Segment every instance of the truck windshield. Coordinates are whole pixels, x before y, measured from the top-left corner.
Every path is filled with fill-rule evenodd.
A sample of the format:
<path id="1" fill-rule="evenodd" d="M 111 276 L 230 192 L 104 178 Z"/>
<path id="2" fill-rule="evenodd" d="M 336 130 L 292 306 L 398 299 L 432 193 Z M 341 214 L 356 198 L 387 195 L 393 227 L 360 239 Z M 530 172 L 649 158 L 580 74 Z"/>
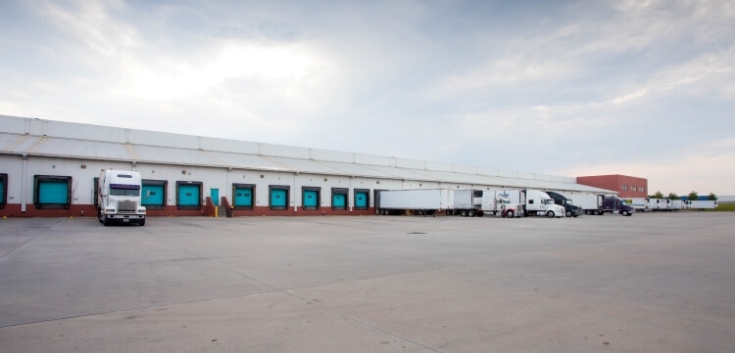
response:
<path id="1" fill-rule="evenodd" d="M 138 189 L 133 189 L 121 188 L 111 187 L 110 190 L 110 195 L 115 196 L 139 196 L 140 194 L 140 190 Z"/>

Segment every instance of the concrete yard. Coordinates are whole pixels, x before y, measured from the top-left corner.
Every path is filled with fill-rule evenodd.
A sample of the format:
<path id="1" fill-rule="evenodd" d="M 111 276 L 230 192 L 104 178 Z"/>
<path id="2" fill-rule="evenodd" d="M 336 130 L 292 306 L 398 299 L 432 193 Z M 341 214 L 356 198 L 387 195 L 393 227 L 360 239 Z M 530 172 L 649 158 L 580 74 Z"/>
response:
<path id="1" fill-rule="evenodd" d="M 557 352 L 732 352 L 735 348 L 735 213 L 680 212 L 654 214 L 587 216 L 571 219 L 528 218 L 524 219 L 384 216 L 350 217 L 150 218 L 145 227 L 103 227 L 93 218 L 0 219 L 0 352 Z"/>

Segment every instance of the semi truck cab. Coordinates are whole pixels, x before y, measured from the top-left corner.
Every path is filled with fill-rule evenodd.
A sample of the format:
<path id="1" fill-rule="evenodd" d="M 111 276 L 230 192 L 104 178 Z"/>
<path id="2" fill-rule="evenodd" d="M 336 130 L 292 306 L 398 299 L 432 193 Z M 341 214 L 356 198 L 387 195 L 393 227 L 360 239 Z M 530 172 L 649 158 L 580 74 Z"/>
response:
<path id="1" fill-rule="evenodd" d="M 103 170 L 100 175 L 98 182 L 98 198 L 97 202 L 99 222 L 107 226 L 113 223 L 132 223 L 144 226 L 146 218 L 146 208 L 141 205 L 141 183 L 142 181 L 140 173 L 132 171 L 108 170 Z"/>

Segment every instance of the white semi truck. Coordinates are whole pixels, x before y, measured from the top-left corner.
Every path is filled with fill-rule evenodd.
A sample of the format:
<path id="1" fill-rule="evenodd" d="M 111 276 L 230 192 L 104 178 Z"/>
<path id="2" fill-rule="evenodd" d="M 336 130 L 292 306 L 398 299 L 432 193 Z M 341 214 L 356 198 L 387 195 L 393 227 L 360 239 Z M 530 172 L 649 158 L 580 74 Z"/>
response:
<path id="1" fill-rule="evenodd" d="M 518 201 L 514 204 L 511 203 L 510 198 L 510 191 L 504 190 L 483 190 L 482 207 L 484 215 L 492 214 L 493 216 L 500 215 L 503 217 L 523 217 L 523 212 L 519 211 L 523 209 L 523 205 L 519 204 Z"/>
<path id="2" fill-rule="evenodd" d="M 140 173 L 133 171 L 111 170 L 103 170 L 98 180 L 97 201 L 98 216 L 99 222 L 107 226 L 114 223 L 132 223 L 144 226 L 146 218 L 146 208 L 141 205 L 141 183 L 142 181 Z"/>
<path id="3" fill-rule="evenodd" d="M 546 216 L 552 218 L 565 216 L 565 210 L 563 206 L 555 204 L 553 199 L 546 193 L 542 191 L 529 189 L 523 190 L 495 190 L 496 200 L 500 195 L 500 199 L 507 199 L 499 203 L 495 202 L 495 207 L 491 209 L 486 209 L 487 212 L 500 212 L 502 216 L 509 217 L 516 217 L 520 215 L 527 216 Z M 500 205 L 501 210 L 496 209 L 498 204 Z"/>

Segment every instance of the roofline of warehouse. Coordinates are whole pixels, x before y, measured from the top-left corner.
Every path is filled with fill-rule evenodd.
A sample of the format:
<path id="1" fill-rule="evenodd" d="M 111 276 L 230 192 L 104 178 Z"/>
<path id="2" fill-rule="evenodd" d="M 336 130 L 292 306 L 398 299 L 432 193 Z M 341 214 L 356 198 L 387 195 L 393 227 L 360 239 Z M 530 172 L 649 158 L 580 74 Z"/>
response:
<path id="1" fill-rule="evenodd" d="M 124 128 L 32 118 L 0 115 L 1 118 L 25 120 L 25 133 L 6 131 L 8 135 L 41 137 L 38 141 L 24 152 L 0 150 L 0 154 L 9 155 L 33 156 L 49 158 L 63 158 L 77 160 L 110 161 L 135 164 L 139 163 L 189 167 L 218 168 L 256 171 L 338 176 L 342 177 L 379 179 L 438 183 L 496 186 L 512 188 L 534 188 L 535 186 L 506 185 L 503 180 L 525 184 L 524 181 L 572 185 L 589 189 L 585 191 L 555 187 L 543 187 L 547 189 L 566 190 L 576 192 L 593 192 L 616 193 L 610 190 L 602 189 L 564 180 L 576 179 L 569 177 L 540 174 L 551 178 L 557 177 L 563 180 L 545 180 L 535 178 L 538 173 L 513 171 L 517 176 L 508 176 L 484 174 L 478 172 L 481 167 L 464 165 L 475 173 L 459 172 L 456 164 L 421 160 L 413 160 L 401 157 L 373 155 L 322 149 L 317 151 L 332 152 L 352 156 L 352 162 L 324 159 L 307 158 L 276 154 L 239 152 L 230 150 L 205 149 L 201 147 L 202 139 L 228 141 L 237 143 L 254 144 L 261 150 L 261 146 L 281 147 L 307 150 L 310 157 L 315 148 L 302 147 L 198 136 L 155 131 Z M 72 141 L 98 142 L 130 146 L 141 146 L 207 152 L 230 153 L 244 155 L 255 155 L 268 160 L 275 165 L 280 163 L 267 157 L 301 160 L 307 159 L 317 163 L 319 162 L 357 164 L 366 167 L 393 168 L 404 172 L 420 174 L 421 171 L 473 176 L 491 179 L 483 183 L 460 181 L 447 181 L 428 178 L 410 178 L 385 175 L 367 175 L 339 172 L 306 171 L 288 168 L 246 167 L 227 164 L 188 163 L 122 158 L 85 156 L 32 152 L 48 138 Z M 52 135 L 46 135 L 46 122 L 51 122 L 66 125 L 80 125 L 98 128 L 106 128 L 126 132 L 126 142 Z M 131 131 L 160 134 L 190 138 L 197 138 L 199 148 L 160 144 L 130 143 L 128 135 Z M 373 157 L 387 160 L 388 164 L 361 163 L 356 162 L 357 155 L 368 157 Z M 398 166 L 396 159 L 415 162 L 422 162 L 425 168 L 413 168 Z M 452 170 L 428 169 L 426 163 L 435 163 L 446 166 L 450 166 Z M 32 121 L 42 122 L 42 134 L 33 133 Z M 518 172 L 534 175 L 533 179 L 518 177 Z M 217 161 L 222 160 L 207 153 L 208 158 Z M 500 173 L 501 169 L 495 168 L 487 168 L 496 170 Z"/>

